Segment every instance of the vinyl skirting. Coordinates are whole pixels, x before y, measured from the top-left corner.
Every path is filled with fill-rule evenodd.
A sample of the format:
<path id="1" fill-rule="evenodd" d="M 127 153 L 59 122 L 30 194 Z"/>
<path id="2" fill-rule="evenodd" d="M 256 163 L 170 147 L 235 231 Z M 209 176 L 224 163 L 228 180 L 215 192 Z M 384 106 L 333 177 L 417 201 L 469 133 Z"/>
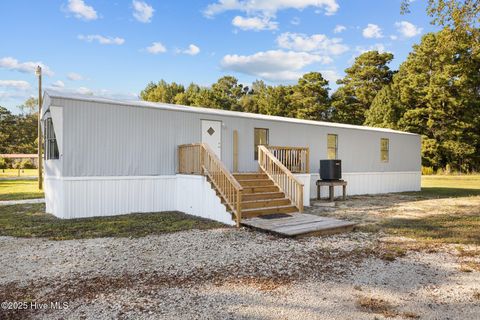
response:
<path id="1" fill-rule="evenodd" d="M 179 175 L 150 176 L 92 177 L 45 177 L 45 188 L 46 211 L 60 218 L 75 218 L 118 215 L 131 213 L 173 211 L 179 211 L 193 215 L 218 221 L 230 225 L 234 225 L 231 215 L 221 203 L 215 192 L 203 176 L 195 175 Z M 348 182 L 347 195 L 374 194 L 420 190 L 421 172 L 359 172 L 357 173 L 343 173 L 343 179 Z M 316 198 L 316 185 L 319 175 L 315 174 L 296 174 L 297 178 L 304 184 L 304 205 L 309 207 L 311 198 Z M 337 196 L 341 195 L 342 189 L 338 187 L 334 190 Z M 322 192 L 325 197 L 329 188 L 323 188 Z"/>

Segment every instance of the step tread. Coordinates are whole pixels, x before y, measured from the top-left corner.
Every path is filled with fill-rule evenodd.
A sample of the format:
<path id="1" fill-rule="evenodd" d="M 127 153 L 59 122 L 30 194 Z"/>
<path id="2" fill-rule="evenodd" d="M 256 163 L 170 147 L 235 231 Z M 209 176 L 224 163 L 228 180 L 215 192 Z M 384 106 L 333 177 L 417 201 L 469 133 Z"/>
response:
<path id="1" fill-rule="evenodd" d="M 259 186 L 269 186 L 274 185 L 274 182 L 272 180 L 266 179 L 256 179 L 252 180 L 238 180 L 238 181 L 242 187 Z"/>
<path id="2" fill-rule="evenodd" d="M 247 194 L 249 193 L 243 194 L 242 200 L 246 201 L 263 200 L 276 199 L 280 199 L 285 197 L 284 193 L 280 191 L 276 191 L 278 192 L 265 192 L 253 193 Z"/>
<path id="3" fill-rule="evenodd" d="M 244 213 L 248 213 L 258 211 L 268 210 L 277 209 L 281 209 L 292 208 L 292 207 L 296 209 L 296 207 L 290 204 L 290 205 L 275 206 L 269 207 L 257 208 L 245 209 L 241 211 Z"/>
<path id="4" fill-rule="evenodd" d="M 266 208 L 276 206 L 283 206 L 291 204 L 291 201 L 287 198 L 275 198 L 273 199 L 263 199 L 248 201 L 242 201 L 241 206 L 242 204 L 242 210 L 246 210 L 256 208 Z"/>
<path id="5" fill-rule="evenodd" d="M 268 176 L 268 175 L 260 173 L 259 174 L 251 173 L 247 173 L 243 174 L 233 174 L 234 177 L 238 180 L 254 180 L 265 179 L 269 179 Z"/>
<path id="6" fill-rule="evenodd" d="M 284 197 L 282 198 L 265 199 L 250 200 L 244 201 L 241 202 L 244 203 L 249 203 L 262 202 L 275 201 L 284 200 L 288 200 L 290 199 Z"/>

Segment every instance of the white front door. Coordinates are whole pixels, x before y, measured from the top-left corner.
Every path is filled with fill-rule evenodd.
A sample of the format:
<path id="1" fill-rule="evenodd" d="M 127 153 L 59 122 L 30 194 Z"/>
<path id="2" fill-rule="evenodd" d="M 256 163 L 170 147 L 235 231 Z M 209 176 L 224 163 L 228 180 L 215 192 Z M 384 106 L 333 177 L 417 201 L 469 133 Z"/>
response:
<path id="1" fill-rule="evenodd" d="M 221 121 L 205 120 L 201 120 L 202 124 L 201 123 L 202 131 L 202 143 L 208 144 L 218 157 L 221 160 L 221 131 L 222 123 Z"/>

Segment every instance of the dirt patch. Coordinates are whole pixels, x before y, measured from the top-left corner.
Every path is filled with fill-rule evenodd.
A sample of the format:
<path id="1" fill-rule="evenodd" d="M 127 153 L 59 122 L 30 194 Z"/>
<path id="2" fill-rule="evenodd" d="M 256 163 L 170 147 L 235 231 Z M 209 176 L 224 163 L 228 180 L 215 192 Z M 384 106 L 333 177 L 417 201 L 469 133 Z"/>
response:
<path id="1" fill-rule="evenodd" d="M 363 310 L 369 312 L 378 314 L 382 314 L 384 316 L 389 318 L 394 317 L 398 315 L 398 313 L 392 305 L 388 302 L 380 298 L 368 297 L 360 297 L 357 302 L 358 306 Z"/>

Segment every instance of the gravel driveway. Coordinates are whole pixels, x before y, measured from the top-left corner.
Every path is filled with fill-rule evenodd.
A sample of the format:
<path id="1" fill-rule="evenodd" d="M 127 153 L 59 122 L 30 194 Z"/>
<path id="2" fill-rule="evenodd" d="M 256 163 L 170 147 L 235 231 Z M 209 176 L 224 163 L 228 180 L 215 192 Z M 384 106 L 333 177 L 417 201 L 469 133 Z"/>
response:
<path id="1" fill-rule="evenodd" d="M 357 232 L 342 235 L 298 240 L 286 239 L 241 229 L 226 228 L 202 231 L 195 230 L 141 238 L 109 238 L 61 241 L 0 237 L 0 301 L 68 302 L 68 308 L 61 310 L 22 310 L 17 313 L 1 311 L 0 318 L 41 319 L 287 319 L 382 319 L 386 316 L 397 319 L 477 319 L 480 312 L 480 279 L 478 271 L 460 272 L 461 259 L 454 248 L 446 246 L 427 252 L 411 251 L 393 261 L 382 260 L 377 253 L 383 240 L 374 234 Z M 381 307 L 369 307 L 360 302 L 366 299 L 380 303 Z"/>

